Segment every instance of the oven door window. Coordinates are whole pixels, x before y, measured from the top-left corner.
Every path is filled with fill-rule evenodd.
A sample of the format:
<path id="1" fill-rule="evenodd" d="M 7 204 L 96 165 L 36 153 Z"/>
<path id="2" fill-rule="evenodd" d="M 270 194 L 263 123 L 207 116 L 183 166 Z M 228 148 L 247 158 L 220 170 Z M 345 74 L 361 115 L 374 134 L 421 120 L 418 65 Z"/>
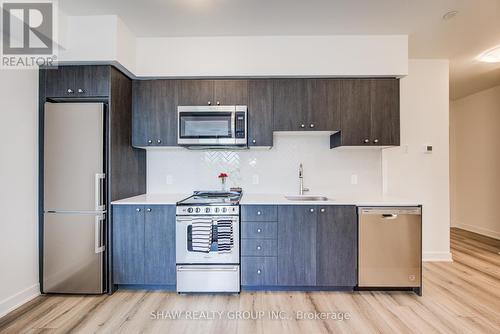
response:
<path id="1" fill-rule="evenodd" d="M 232 113 L 216 112 L 218 113 L 196 112 L 182 112 L 179 116 L 179 130 L 180 138 L 190 139 L 205 138 L 233 138 Z"/>

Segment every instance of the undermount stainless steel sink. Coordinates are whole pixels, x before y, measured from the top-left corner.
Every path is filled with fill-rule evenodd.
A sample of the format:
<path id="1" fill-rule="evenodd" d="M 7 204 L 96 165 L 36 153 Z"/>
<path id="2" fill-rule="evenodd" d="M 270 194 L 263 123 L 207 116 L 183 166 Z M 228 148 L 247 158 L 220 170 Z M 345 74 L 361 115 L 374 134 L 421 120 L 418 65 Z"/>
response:
<path id="1" fill-rule="evenodd" d="M 285 196 L 286 199 L 293 201 L 327 201 L 330 199 L 324 196 L 306 195 L 291 195 L 289 196 Z"/>

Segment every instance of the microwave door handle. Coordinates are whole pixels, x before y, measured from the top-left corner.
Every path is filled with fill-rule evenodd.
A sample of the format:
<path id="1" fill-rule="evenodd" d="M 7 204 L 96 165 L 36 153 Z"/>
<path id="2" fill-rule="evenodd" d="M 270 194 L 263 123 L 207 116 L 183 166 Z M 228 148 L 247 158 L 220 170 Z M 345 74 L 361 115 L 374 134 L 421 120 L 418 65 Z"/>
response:
<path id="1" fill-rule="evenodd" d="M 236 113 L 234 112 L 232 113 L 231 114 L 231 138 L 236 138 L 235 128 L 236 120 Z"/>

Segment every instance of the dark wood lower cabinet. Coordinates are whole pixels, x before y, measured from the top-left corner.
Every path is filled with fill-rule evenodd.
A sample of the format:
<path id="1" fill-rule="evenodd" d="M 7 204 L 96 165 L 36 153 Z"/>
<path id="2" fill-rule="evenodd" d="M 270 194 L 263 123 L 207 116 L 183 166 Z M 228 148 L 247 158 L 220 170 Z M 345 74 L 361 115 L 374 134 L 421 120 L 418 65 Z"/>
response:
<path id="1" fill-rule="evenodd" d="M 242 256 L 241 261 L 241 286 L 277 286 L 277 257 L 252 257 Z"/>
<path id="2" fill-rule="evenodd" d="M 175 237 L 175 206 L 170 205 L 168 206 L 150 206 L 146 207 L 145 218 L 145 257 L 144 261 L 145 269 L 145 284 L 175 285 L 176 281 L 176 274 Z"/>
<path id="3" fill-rule="evenodd" d="M 144 206 L 113 206 L 113 276 L 114 284 L 144 284 L 144 251 L 145 247 L 144 230 Z"/>
<path id="4" fill-rule="evenodd" d="M 317 209 L 315 206 L 293 205 L 278 206 L 278 285 L 283 286 L 316 286 L 316 257 Z"/>
<path id="5" fill-rule="evenodd" d="M 113 283 L 125 285 L 175 285 L 176 281 L 175 265 L 175 206 L 171 205 L 137 206 L 129 205 L 113 205 Z"/>
<path id="6" fill-rule="evenodd" d="M 313 206 L 292 205 L 278 207 L 278 278 L 277 282 L 278 286 L 330 287 L 354 287 L 357 283 L 356 271 L 357 265 L 357 218 L 355 206 Z"/>
<path id="7" fill-rule="evenodd" d="M 316 285 L 323 286 L 351 287 L 357 284 L 356 270 L 357 266 L 357 215 L 355 206 L 325 206 L 320 208 L 318 214 L 316 244 Z"/>

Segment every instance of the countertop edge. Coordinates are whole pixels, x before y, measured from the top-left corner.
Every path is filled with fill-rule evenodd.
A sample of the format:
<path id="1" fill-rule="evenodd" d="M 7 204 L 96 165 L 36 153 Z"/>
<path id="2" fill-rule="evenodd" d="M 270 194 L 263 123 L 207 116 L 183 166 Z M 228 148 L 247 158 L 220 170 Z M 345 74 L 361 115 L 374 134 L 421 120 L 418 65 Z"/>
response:
<path id="1" fill-rule="evenodd" d="M 262 194 L 263 195 L 253 194 L 249 194 L 247 199 L 244 194 L 240 203 L 240 205 L 352 205 L 360 207 L 367 206 L 379 206 L 383 207 L 398 206 L 422 206 L 421 202 L 412 200 L 384 199 L 365 200 L 345 199 L 322 201 L 292 201 L 284 199 L 284 195 Z M 190 194 L 144 194 L 136 196 L 110 202 L 112 205 L 174 205 L 179 201 L 188 197 Z M 261 195 L 264 199 L 257 199 Z"/>

